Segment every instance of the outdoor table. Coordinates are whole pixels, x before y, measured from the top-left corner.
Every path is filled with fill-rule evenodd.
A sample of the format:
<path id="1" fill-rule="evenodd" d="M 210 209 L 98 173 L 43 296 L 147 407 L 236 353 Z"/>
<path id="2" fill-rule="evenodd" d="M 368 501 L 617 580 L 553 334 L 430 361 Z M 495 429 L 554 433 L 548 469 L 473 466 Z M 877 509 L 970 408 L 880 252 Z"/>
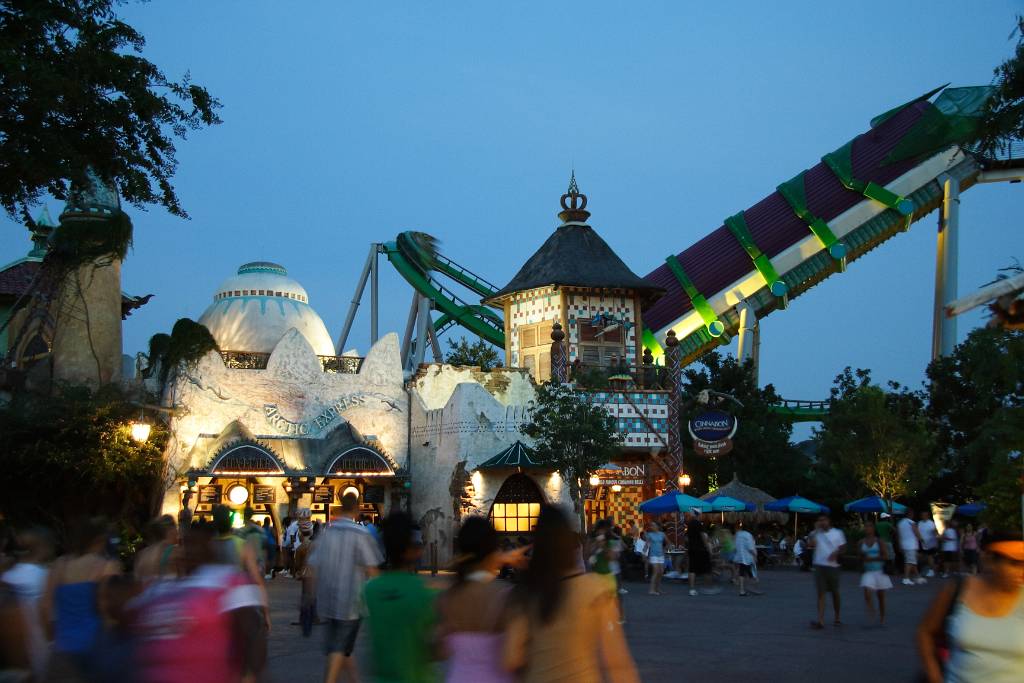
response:
<path id="1" fill-rule="evenodd" d="M 665 573 L 666 575 L 670 573 L 679 571 L 675 564 L 680 561 L 686 556 L 686 550 L 668 550 L 666 553 L 666 557 L 667 565 L 665 569 Z M 679 576 L 668 577 L 669 578 L 681 578 Z M 687 578 L 684 575 L 682 578 Z"/>

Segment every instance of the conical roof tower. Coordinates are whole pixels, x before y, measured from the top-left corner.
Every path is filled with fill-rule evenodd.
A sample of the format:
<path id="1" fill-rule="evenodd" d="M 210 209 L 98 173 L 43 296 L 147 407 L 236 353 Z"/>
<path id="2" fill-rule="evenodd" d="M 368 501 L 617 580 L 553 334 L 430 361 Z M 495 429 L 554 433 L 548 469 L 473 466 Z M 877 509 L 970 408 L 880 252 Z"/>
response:
<path id="1" fill-rule="evenodd" d="M 642 294 L 646 298 L 656 299 L 664 290 L 636 275 L 587 222 L 591 214 L 586 210 L 587 196 L 580 192 L 573 172 L 567 193 L 561 196 L 561 211 L 557 214 L 562 223 L 521 268 L 508 284 L 490 299 L 488 303 L 498 303 L 509 294 L 548 285 L 616 289 L 629 289 Z"/>
<path id="2" fill-rule="evenodd" d="M 588 223 L 587 197 L 580 191 L 573 173 L 566 193 L 561 196 L 560 225 L 519 270 L 509 283 L 485 302 L 504 309 L 506 333 L 506 362 L 508 366 L 529 368 L 537 382 L 551 379 L 552 343 L 564 344 L 562 358 L 577 365 L 610 366 L 636 365 L 640 357 L 641 305 L 660 297 L 664 290 L 636 275 Z"/>

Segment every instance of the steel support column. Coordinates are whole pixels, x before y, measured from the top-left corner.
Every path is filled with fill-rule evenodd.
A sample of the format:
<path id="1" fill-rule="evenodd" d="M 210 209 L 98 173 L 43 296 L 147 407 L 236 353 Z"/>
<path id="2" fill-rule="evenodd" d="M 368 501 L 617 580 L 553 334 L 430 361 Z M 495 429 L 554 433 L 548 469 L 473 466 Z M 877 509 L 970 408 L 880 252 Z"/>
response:
<path id="1" fill-rule="evenodd" d="M 745 300 L 736 305 L 739 315 L 739 334 L 737 352 L 737 359 L 742 363 L 751 360 L 753 364 L 754 378 L 757 382 L 759 367 L 759 324 L 755 312 L 750 304 Z"/>
<path id="2" fill-rule="evenodd" d="M 379 258 L 380 244 L 372 244 L 371 277 L 371 302 L 370 341 L 371 347 L 377 342 L 378 338 L 379 287 Z"/>
<path id="3" fill-rule="evenodd" d="M 338 344 L 336 350 L 336 355 L 342 355 L 345 351 L 344 347 L 346 343 L 366 286 L 367 280 L 373 264 L 377 258 L 378 244 L 372 244 L 368 257 L 365 263 L 359 279 L 341 332 L 339 336 Z"/>
<path id="4" fill-rule="evenodd" d="M 667 415 L 668 455 L 677 468 L 676 476 L 684 472 L 683 461 L 683 449 L 680 428 L 681 418 L 680 412 L 682 371 L 681 356 L 678 340 L 673 330 L 669 330 L 665 343 L 669 393 L 667 401 Z M 671 482 L 673 486 L 678 486 L 678 482 Z"/>
<path id="5" fill-rule="evenodd" d="M 958 269 L 958 247 L 960 188 L 958 180 L 945 174 L 939 178 L 943 185 L 943 202 L 939 218 L 937 245 L 933 319 L 932 358 L 951 355 L 957 342 L 957 329 L 956 318 L 946 316 L 944 311 L 945 305 L 957 299 Z"/>

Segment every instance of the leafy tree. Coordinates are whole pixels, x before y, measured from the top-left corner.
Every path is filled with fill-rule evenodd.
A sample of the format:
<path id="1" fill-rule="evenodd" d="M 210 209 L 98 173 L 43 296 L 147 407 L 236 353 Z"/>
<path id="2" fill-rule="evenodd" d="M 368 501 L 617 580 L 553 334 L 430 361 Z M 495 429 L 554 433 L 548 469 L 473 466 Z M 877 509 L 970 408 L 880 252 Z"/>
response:
<path id="1" fill-rule="evenodd" d="M 54 395 L 39 395 L 22 392 L 0 410 L 0 431 L 4 436 L 4 448 L 0 450 L 0 513 L 12 522 L 45 524 L 61 531 L 72 518 L 100 514 L 119 522 L 127 530 L 138 534 L 154 511 L 154 503 L 162 492 L 163 450 L 168 431 L 159 423 L 154 426 L 149 440 L 141 445 L 132 440 L 128 425 L 139 417 L 139 408 L 131 404 L 117 387 L 107 385 L 94 393 L 84 387 L 65 387 Z"/>
<path id="2" fill-rule="evenodd" d="M 982 513 L 982 519 L 992 530 L 1020 533 L 1024 527 L 1024 509 L 1022 509 L 1022 494 L 1024 494 L 1024 462 L 1018 436 L 1017 449 L 1008 453 L 1002 452 L 994 458 L 988 479 L 978 487 L 979 497 L 986 502 L 987 507 Z M 1024 418 L 1019 410 L 1015 416 L 1018 421 Z"/>
<path id="3" fill-rule="evenodd" d="M 619 452 L 620 440 L 615 421 L 604 408 L 591 402 L 589 393 L 575 391 L 570 386 L 547 383 L 537 389 L 536 401 L 531 413 L 531 422 L 523 427 L 523 432 L 535 440 L 535 449 L 540 460 L 548 464 L 560 473 L 563 482 L 568 485 L 575 509 L 580 518 L 581 530 L 585 525 L 583 494 L 591 474 Z"/>
<path id="4" fill-rule="evenodd" d="M 895 382 L 890 382 L 886 390 L 872 382 L 870 371 L 861 369 L 854 371 L 847 367 L 835 380 L 831 393 L 831 408 L 820 429 L 816 429 L 819 459 L 817 475 L 821 495 L 831 502 L 840 503 L 871 493 L 890 499 L 900 496 L 920 497 L 933 472 L 934 439 L 926 417 L 924 393 L 911 391 Z"/>
<path id="5" fill-rule="evenodd" d="M 950 497 L 959 501 L 977 495 L 977 489 L 992 475 L 994 459 L 1004 457 L 1009 451 L 1022 448 L 1021 442 L 1024 438 L 1024 420 L 1018 419 L 1024 407 L 1024 332 L 992 328 L 980 328 L 972 331 L 950 356 L 938 358 L 927 369 L 928 414 L 936 434 L 938 461 L 942 471 L 929 491 L 935 497 Z"/>
<path id="6" fill-rule="evenodd" d="M 929 414 L 937 432 L 938 448 L 944 470 L 933 489 L 939 495 L 945 494 L 956 500 L 979 498 L 986 502 L 985 520 L 992 528 L 1019 529 L 1021 525 L 1021 478 L 1023 474 L 1020 454 L 1024 449 L 1024 331 L 987 327 L 973 330 L 951 355 L 934 360 L 928 368 Z"/>
<path id="7" fill-rule="evenodd" d="M 743 406 L 730 402 L 723 404 L 722 408 L 736 416 L 739 422 L 732 453 L 712 459 L 699 458 L 687 447 L 684 457 L 685 468 L 692 478 L 691 491 L 698 495 L 705 492 L 709 481 L 725 485 L 735 474 L 745 483 L 779 496 L 805 491 L 808 484 L 809 458 L 790 443 L 792 424 L 769 409 L 779 398 L 771 384 L 759 388 L 752 364 L 738 362 L 735 358 L 713 351 L 702 356 L 699 363 L 684 369 L 682 392 L 685 403 L 681 412 L 681 433 L 686 436 L 688 420 L 703 409 L 694 400 L 701 391 L 709 389 L 735 397 Z"/>
<path id="8" fill-rule="evenodd" d="M 219 103 L 206 89 L 191 82 L 188 75 L 177 81 L 169 79 L 158 67 L 141 56 L 145 38 L 114 14 L 114 0 L 4 0 L 0 5 L 0 204 L 9 215 L 32 225 L 28 210 L 45 192 L 64 200 L 72 182 L 86 183 L 85 170 L 91 168 L 104 180 L 113 184 L 125 200 L 135 205 L 158 204 L 173 214 L 187 217 L 170 182 L 177 166 L 174 141 L 193 130 L 221 122 L 216 113 Z"/>
<path id="9" fill-rule="evenodd" d="M 483 340 L 477 340 L 471 343 L 464 337 L 457 342 L 451 339 L 446 340 L 449 348 L 444 362 L 456 366 L 477 366 L 483 371 L 488 371 L 496 367 L 502 367 L 497 350 L 491 345 Z"/>
<path id="10" fill-rule="evenodd" d="M 1013 55 L 994 70 L 995 90 L 988 102 L 984 120 L 979 132 L 976 147 L 982 153 L 993 154 L 1005 146 L 1008 140 L 1024 140 L 1024 17 L 1018 15 L 1016 26 L 1010 37 L 1017 40 Z"/>

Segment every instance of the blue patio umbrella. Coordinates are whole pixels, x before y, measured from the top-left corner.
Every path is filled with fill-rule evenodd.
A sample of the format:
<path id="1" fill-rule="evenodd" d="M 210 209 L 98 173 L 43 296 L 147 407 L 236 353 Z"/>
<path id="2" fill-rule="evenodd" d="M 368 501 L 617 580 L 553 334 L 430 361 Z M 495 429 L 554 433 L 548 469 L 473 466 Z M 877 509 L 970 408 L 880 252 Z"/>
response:
<path id="1" fill-rule="evenodd" d="M 674 491 L 670 491 L 657 497 L 643 502 L 639 505 L 639 509 L 643 512 L 651 514 L 664 514 L 690 511 L 695 509 L 705 513 L 713 510 L 710 503 L 691 496 Z"/>
<path id="2" fill-rule="evenodd" d="M 765 510 L 772 511 L 803 513 L 827 513 L 831 510 L 826 506 L 796 495 L 791 496 L 768 503 L 764 505 Z"/>
<path id="3" fill-rule="evenodd" d="M 957 506 L 956 513 L 967 516 L 975 516 L 988 507 L 984 502 L 974 502 Z"/>
<path id="4" fill-rule="evenodd" d="M 712 507 L 712 511 L 719 512 L 731 512 L 752 511 L 756 509 L 755 505 L 724 495 L 715 495 L 704 499 L 705 502 L 710 503 Z"/>
<path id="5" fill-rule="evenodd" d="M 870 496 L 848 503 L 844 505 L 844 510 L 849 512 L 868 513 L 880 513 L 901 514 L 905 513 L 907 509 L 905 505 L 893 501 L 890 509 L 890 502 L 878 496 Z"/>
<path id="6" fill-rule="evenodd" d="M 798 513 L 807 513 L 815 514 L 831 512 L 828 507 L 805 498 L 798 496 L 791 496 L 764 504 L 764 510 L 771 511 L 790 512 L 794 513 L 794 538 L 797 534 Z"/>

